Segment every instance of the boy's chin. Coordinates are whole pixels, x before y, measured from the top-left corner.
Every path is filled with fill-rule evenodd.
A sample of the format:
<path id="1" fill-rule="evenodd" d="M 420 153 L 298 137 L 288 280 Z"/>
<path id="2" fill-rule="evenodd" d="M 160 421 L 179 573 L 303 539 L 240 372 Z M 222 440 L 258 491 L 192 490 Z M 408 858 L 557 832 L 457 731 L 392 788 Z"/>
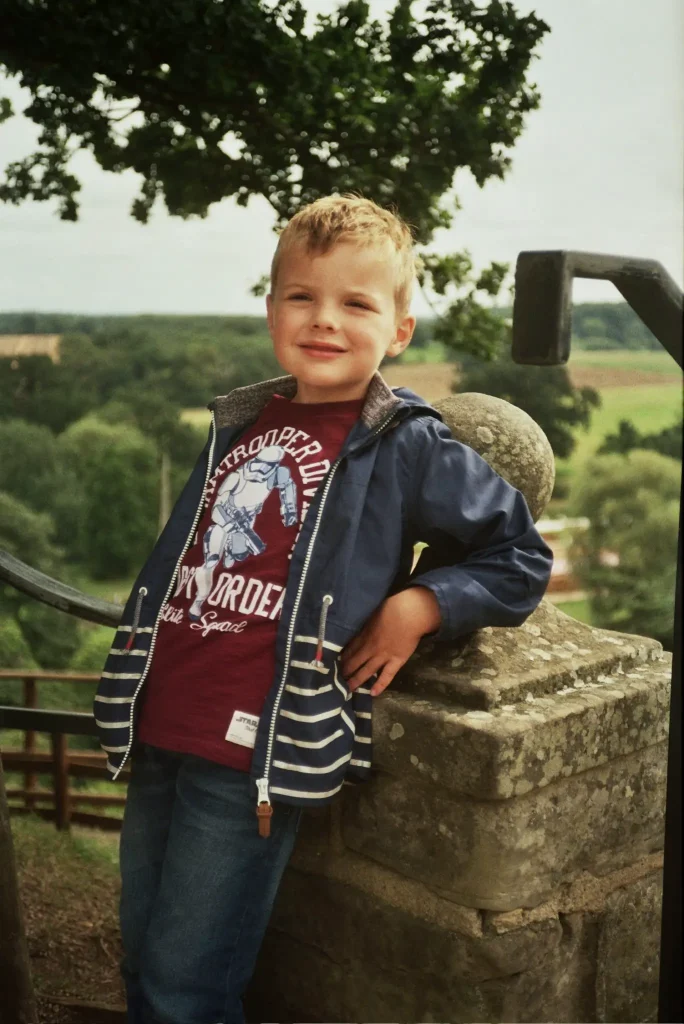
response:
<path id="1" fill-rule="evenodd" d="M 318 373 L 304 372 L 295 374 L 298 386 L 298 392 L 300 396 L 308 395 L 315 396 L 316 402 L 352 400 L 363 397 L 370 382 L 371 377 L 357 377 L 351 378 L 346 375 L 322 372 Z"/>

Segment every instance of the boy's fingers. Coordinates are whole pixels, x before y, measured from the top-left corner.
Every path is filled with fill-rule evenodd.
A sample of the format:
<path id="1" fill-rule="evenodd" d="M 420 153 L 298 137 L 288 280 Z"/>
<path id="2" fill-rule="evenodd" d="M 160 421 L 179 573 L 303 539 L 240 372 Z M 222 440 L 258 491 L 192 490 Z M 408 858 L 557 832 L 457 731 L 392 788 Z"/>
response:
<path id="1" fill-rule="evenodd" d="M 385 663 L 387 659 L 376 656 L 365 661 L 363 665 L 350 675 L 346 681 L 351 691 L 364 683 L 379 671 Z"/>
<path id="2" fill-rule="evenodd" d="M 363 630 L 355 635 L 345 646 L 341 654 L 341 661 L 345 666 L 349 661 L 358 652 L 365 642 L 365 633 Z"/>
<path id="3" fill-rule="evenodd" d="M 376 654 L 371 645 L 362 639 L 351 653 L 343 653 L 342 659 L 341 663 L 344 677 L 348 679 L 363 665 Z"/>
<path id="4" fill-rule="evenodd" d="M 386 664 L 381 674 L 371 688 L 370 692 L 373 697 L 378 696 L 387 688 L 394 678 L 402 663 L 394 660 Z"/>
<path id="5" fill-rule="evenodd" d="M 359 652 L 344 658 L 341 664 L 344 678 L 348 681 L 353 675 L 368 659 L 370 652 L 365 652 L 361 649 Z"/>

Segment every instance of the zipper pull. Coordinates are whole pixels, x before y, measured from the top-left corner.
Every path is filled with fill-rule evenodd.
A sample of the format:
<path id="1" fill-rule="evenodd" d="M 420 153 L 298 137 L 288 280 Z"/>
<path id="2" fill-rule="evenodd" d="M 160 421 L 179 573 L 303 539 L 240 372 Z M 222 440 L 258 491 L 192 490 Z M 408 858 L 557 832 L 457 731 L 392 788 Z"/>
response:
<path id="1" fill-rule="evenodd" d="M 324 595 L 322 603 L 319 625 L 319 629 L 317 641 L 317 647 L 315 657 L 315 662 L 322 663 L 323 659 L 323 646 L 325 638 L 325 632 L 328 610 L 333 601 L 332 595 Z"/>
<path id="2" fill-rule="evenodd" d="M 270 822 L 273 812 L 272 804 L 270 804 L 268 790 L 268 778 L 257 779 L 258 799 L 256 812 L 258 821 L 258 830 L 261 837 L 266 838 L 270 836 Z"/>
<path id="3" fill-rule="evenodd" d="M 130 636 L 125 645 L 124 650 L 129 651 L 132 649 L 133 643 L 138 627 L 142 602 L 144 597 L 148 592 L 146 587 L 141 587 L 139 590 L 136 602 Z"/>

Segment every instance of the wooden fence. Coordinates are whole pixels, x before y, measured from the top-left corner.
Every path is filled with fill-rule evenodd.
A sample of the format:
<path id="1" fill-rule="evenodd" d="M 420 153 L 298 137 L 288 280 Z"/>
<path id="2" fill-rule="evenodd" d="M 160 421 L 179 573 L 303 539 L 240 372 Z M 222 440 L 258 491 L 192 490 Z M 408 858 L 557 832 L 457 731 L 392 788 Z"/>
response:
<path id="1" fill-rule="evenodd" d="M 100 676 L 94 674 L 8 669 L 1 669 L 0 680 L 21 680 L 23 689 L 23 706 L 0 705 L 0 729 L 13 729 L 25 733 L 22 749 L 2 749 L 2 761 L 7 771 L 23 773 L 23 787 L 7 787 L 7 796 L 11 813 L 32 813 L 54 821 L 58 830 L 68 829 L 71 823 L 88 825 L 106 829 L 120 829 L 121 818 L 90 811 L 78 810 L 76 806 L 123 806 L 126 798 L 124 789 L 118 793 L 96 793 L 70 788 L 69 778 L 88 778 L 108 781 L 105 753 L 68 749 L 67 735 L 97 735 L 94 717 L 87 713 L 39 709 L 38 683 L 42 681 L 84 683 L 94 685 Z M 50 751 L 37 751 L 36 736 L 39 731 L 50 735 Z M 52 774 L 52 790 L 38 786 L 38 775 Z M 127 781 L 129 774 L 125 768 L 119 777 Z"/>

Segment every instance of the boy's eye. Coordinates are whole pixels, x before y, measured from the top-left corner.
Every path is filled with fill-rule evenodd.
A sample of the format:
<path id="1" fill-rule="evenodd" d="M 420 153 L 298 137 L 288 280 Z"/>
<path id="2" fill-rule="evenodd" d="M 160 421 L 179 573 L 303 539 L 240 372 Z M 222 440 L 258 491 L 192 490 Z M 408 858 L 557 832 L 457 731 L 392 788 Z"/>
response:
<path id="1" fill-rule="evenodd" d="M 291 300 L 305 300 L 309 298 L 308 294 L 302 293 L 297 293 L 287 297 Z"/>
<path id="2" fill-rule="evenodd" d="M 352 300 L 349 304 L 356 307 L 364 309 L 368 309 L 371 308 L 367 305 L 357 300 Z"/>

